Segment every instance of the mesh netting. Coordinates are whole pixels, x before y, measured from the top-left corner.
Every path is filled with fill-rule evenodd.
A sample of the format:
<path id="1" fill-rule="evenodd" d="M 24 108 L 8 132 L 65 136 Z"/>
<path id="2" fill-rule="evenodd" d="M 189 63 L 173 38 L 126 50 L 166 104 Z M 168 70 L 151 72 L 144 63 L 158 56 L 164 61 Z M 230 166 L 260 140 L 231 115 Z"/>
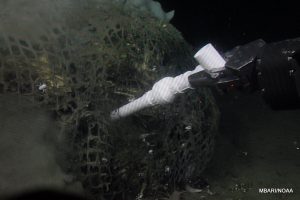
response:
<path id="1" fill-rule="evenodd" d="M 179 96 L 173 104 L 146 110 L 116 122 L 110 122 L 109 113 L 116 108 L 141 95 L 152 87 L 153 83 L 162 77 L 177 75 L 187 70 L 187 66 L 196 67 L 189 47 L 176 29 L 170 25 L 157 20 L 146 13 L 131 9 L 123 9 L 121 5 L 108 3 L 109 1 L 91 0 L 87 1 L 75 0 L 54 1 L 46 0 L 8 1 L 0 0 L 0 94 L 4 95 L 13 93 L 31 96 L 36 103 L 46 106 L 55 113 L 64 133 L 67 159 L 63 166 L 68 172 L 76 175 L 86 189 L 87 193 L 95 198 L 124 199 L 130 197 L 145 196 L 158 197 L 161 192 L 174 189 L 181 183 L 186 183 L 198 177 L 212 156 L 218 113 L 211 94 L 205 89 L 190 91 L 185 95 Z M 46 86 L 43 90 L 42 85 Z"/>

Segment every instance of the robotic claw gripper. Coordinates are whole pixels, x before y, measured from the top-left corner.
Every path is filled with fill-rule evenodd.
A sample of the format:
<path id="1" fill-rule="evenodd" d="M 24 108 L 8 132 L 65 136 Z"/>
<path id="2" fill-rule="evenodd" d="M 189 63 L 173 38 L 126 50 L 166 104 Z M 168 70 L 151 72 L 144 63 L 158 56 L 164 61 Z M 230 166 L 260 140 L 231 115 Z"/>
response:
<path id="1" fill-rule="evenodd" d="M 199 50 L 194 57 L 200 64 L 193 71 L 189 71 L 175 77 L 166 77 L 156 82 L 151 90 L 147 92 L 141 97 L 115 110 L 111 114 L 111 119 L 114 120 L 127 116 L 148 107 L 170 103 L 173 101 L 177 94 L 184 93 L 185 90 L 208 86 L 216 86 L 223 90 L 227 90 L 231 88 L 236 88 L 242 90 L 261 90 L 265 101 L 273 108 L 277 109 L 296 108 L 300 108 L 300 38 L 296 38 L 279 42 L 267 44 L 261 39 L 259 39 L 242 46 L 238 46 L 221 56 L 215 48 L 210 44 L 208 44 Z"/>

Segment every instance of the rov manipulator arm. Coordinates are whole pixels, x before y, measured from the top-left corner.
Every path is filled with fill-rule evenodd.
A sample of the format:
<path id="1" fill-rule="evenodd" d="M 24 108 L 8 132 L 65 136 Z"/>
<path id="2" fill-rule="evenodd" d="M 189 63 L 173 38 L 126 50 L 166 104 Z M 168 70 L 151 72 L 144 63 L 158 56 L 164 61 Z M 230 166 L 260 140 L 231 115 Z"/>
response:
<path id="1" fill-rule="evenodd" d="M 215 85 L 222 89 L 237 88 L 241 90 L 249 90 L 253 91 L 260 90 L 265 101 L 267 103 L 274 109 L 294 109 L 300 107 L 300 38 L 298 38 L 267 44 L 261 39 L 254 41 L 242 46 L 238 46 L 229 52 L 225 53 L 224 57 L 227 61 L 225 65 L 224 70 L 220 71 L 216 77 L 207 76 L 207 73 L 197 73 L 189 76 L 189 82 L 193 88 L 200 87 L 210 79 L 211 85 Z"/>
<path id="2" fill-rule="evenodd" d="M 115 110 L 111 114 L 112 121 L 124 117 L 125 117 L 142 109 L 156 105 L 170 104 L 178 93 L 183 93 L 185 90 L 207 86 L 216 86 L 222 89 L 226 89 L 234 87 L 243 90 L 250 88 L 253 90 L 262 90 L 264 98 L 273 108 L 293 108 L 300 105 L 300 69 L 299 65 L 300 61 L 300 38 L 275 43 L 267 44 L 261 39 L 252 42 L 242 46 L 238 46 L 232 50 L 228 52 L 222 57 L 214 47 L 210 44 L 206 45 L 197 52 L 194 57 L 200 64 L 192 71 L 188 71 L 176 77 L 166 77 L 155 83 L 152 89 L 136 100 Z"/>

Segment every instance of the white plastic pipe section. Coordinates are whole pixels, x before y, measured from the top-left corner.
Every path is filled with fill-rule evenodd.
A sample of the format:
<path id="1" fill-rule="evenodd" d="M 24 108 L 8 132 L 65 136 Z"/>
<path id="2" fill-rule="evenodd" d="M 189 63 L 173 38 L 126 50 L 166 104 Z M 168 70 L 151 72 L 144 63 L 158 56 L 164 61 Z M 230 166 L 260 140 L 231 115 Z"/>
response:
<path id="1" fill-rule="evenodd" d="M 208 73 L 213 74 L 211 73 L 216 73 L 225 69 L 225 64 L 226 62 L 216 49 L 210 43 L 200 49 L 194 56 L 194 57 L 198 62 Z"/>
<path id="2" fill-rule="evenodd" d="M 176 94 L 181 93 L 185 90 L 191 88 L 190 84 L 188 80 L 188 76 L 194 73 L 204 70 L 199 64 L 193 71 L 188 71 L 174 78 L 170 77 L 166 77 L 155 83 L 151 90 L 145 93 L 143 96 L 116 110 L 111 113 L 111 119 L 115 120 L 116 119 L 128 116 L 129 115 L 147 107 L 148 107 L 170 103 L 174 100 Z"/>
<path id="3" fill-rule="evenodd" d="M 152 89 L 144 94 L 143 96 L 115 110 L 111 114 L 111 119 L 114 120 L 125 117 L 138 111 L 148 107 L 170 103 L 174 100 L 175 96 L 179 93 L 183 93 L 186 89 L 192 89 L 192 88 L 187 78 L 192 74 L 205 70 L 209 73 L 213 74 L 224 69 L 225 61 L 222 57 L 217 51 L 211 44 L 207 44 L 196 53 L 194 57 L 200 64 L 192 71 L 188 71 L 180 75 L 173 78 L 171 77 L 166 77 L 155 83 Z"/>

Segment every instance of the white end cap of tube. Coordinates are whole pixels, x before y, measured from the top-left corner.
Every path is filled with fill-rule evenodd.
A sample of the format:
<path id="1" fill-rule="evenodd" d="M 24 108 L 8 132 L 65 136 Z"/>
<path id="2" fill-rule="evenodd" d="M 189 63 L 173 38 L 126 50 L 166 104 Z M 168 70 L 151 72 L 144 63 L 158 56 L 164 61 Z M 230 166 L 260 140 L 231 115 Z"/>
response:
<path id="1" fill-rule="evenodd" d="M 194 57 L 199 63 L 204 68 L 209 72 L 217 72 L 223 70 L 225 66 L 226 61 L 223 58 L 213 46 L 211 43 L 209 43 L 200 49 L 194 56 Z"/>

